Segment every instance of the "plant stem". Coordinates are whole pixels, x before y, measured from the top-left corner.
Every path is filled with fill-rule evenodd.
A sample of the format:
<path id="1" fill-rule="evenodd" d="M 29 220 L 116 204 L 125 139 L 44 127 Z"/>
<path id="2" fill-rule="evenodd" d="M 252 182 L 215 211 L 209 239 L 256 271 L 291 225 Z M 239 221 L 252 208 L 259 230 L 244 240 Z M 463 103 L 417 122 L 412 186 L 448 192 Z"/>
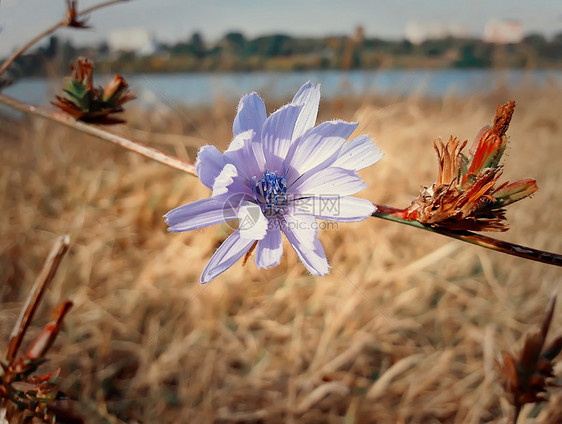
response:
<path id="1" fill-rule="evenodd" d="M 112 133 L 100 126 L 89 124 L 76 120 L 65 113 L 25 103 L 13 98 L 0 94 L 0 102 L 20 111 L 43 117 L 82 132 L 112 143 L 156 161 L 189 174 L 196 176 L 195 167 L 193 164 L 169 155 L 161 151 L 143 144 L 137 141 Z"/>
<path id="2" fill-rule="evenodd" d="M 92 12 L 98 9 L 105 7 L 110 6 L 114 4 L 130 1 L 131 0 L 108 0 L 110 1 L 103 2 L 86 9 L 82 11 L 77 14 L 78 17 L 83 16 Z"/>
<path id="3" fill-rule="evenodd" d="M 40 33 L 14 52 L 0 67 L 0 75 L 2 75 L 15 60 L 28 49 L 41 39 L 47 36 L 59 28 L 67 26 L 67 21 L 68 20 L 64 19 L 59 22 L 55 24 L 51 27 Z M 77 18 L 78 17 L 85 15 L 95 10 L 129 0 L 111 0 L 91 7 L 77 14 Z"/>
<path id="4" fill-rule="evenodd" d="M 515 407 L 515 411 L 513 419 L 513 424 L 517 424 L 518 418 L 520 414 L 521 408 L 520 404 Z"/>
<path id="5" fill-rule="evenodd" d="M 133 140 L 112 133 L 99 126 L 88 124 L 78 121 L 64 113 L 28 104 L 4 95 L 0 95 L 0 102 L 20 111 L 43 117 L 118 145 L 156 161 L 194 176 L 197 176 L 194 165 Z M 376 205 L 378 210 L 371 216 L 378 218 L 385 219 L 443 235 L 493 250 L 519 257 L 556 266 L 562 266 L 562 255 L 535 249 L 499 240 L 467 231 L 455 231 L 437 227 L 426 226 L 417 221 L 404 219 L 394 215 L 399 209 L 381 205 Z"/>
<path id="6" fill-rule="evenodd" d="M 65 22 L 62 21 L 42 32 L 29 41 L 18 49 L 6 60 L 4 62 L 0 67 L 0 75 L 2 75 L 15 60 L 29 48 L 44 37 L 50 34 L 59 28 L 65 26 Z"/>
<path id="7" fill-rule="evenodd" d="M 427 226 L 415 220 L 408 220 L 395 216 L 394 213 L 401 210 L 383 205 L 374 205 L 378 208 L 371 216 L 384 219 L 443 235 L 503 253 L 535 261 L 558 266 L 562 266 L 562 255 L 535 249 L 500 240 L 478 234 L 468 231 L 458 231 L 437 227 Z"/>
<path id="8" fill-rule="evenodd" d="M 69 237 L 66 235 L 58 238 L 55 244 L 52 248 L 46 260 L 40 273 L 37 277 L 34 285 L 27 298 L 25 306 L 23 307 L 11 333 L 6 356 L 8 362 L 12 362 L 15 357 L 27 330 L 40 303 L 46 289 L 52 280 L 57 270 L 61 260 L 67 251 L 69 246 Z"/>

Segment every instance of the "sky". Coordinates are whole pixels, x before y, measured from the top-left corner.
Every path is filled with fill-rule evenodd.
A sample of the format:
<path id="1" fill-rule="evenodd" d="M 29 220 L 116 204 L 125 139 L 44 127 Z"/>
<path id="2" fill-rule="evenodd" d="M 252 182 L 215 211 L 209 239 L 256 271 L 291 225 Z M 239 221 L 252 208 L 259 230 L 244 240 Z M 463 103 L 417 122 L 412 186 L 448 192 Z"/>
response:
<path id="1" fill-rule="evenodd" d="M 549 36 L 562 31 L 562 0 L 390 0 L 284 0 L 280 1 L 260 0 L 129 0 L 129 1 L 96 11 L 90 17 L 89 22 L 92 28 L 87 30 L 62 29 L 56 34 L 70 39 L 79 45 L 94 43 L 103 40 L 108 32 L 115 28 L 130 27 L 145 27 L 151 30 L 158 41 L 169 42 L 187 39 L 195 30 L 201 32 L 207 41 L 214 41 L 229 31 L 240 31 L 248 37 L 276 33 L 300 36 L 318 36 L 352 34 L 357 25 L 364 26 L 366 37 L 403 38 L 406 24 L 413 21 L 429 24 L 445 22 L 449 24 L 465 26 L 472 35 L 481 36 L 486 22 L 490 20 L 516 20 L 521 22 L 525 33 L 538 32 Z M 40 31 L 47 28 L 64 16 L 65 0 L 0 0 L 0 55 L 5 55 Z M 78 0 L 79 10 L 95 5 L 102 0 Z"/>

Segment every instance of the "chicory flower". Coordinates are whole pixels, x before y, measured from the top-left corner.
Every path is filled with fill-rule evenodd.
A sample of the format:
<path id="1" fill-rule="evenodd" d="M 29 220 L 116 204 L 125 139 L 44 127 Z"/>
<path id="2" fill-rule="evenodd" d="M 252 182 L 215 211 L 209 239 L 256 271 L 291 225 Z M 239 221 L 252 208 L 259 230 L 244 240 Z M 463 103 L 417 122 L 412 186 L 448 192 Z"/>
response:
<path id="1" fill-rule="evenodd" d="M 320 86 L 307 83 L 301 87 L 291 102 L 267 117 L 264 103 L 256 93 L 248 94 L 241 99 L 233 126 L 234 139 L 223 154 L 213 145 L 201 147 L 196 162 L 196 171 L 202 183 L 212 190 L 211 197 L 183 205 L 167 213 L 165 217 L 170 231 L 177 232 L 191 230 L 238 219 L 238 227 L 221 245 L 210 259 L 201 276 L 201 283 L 207 283 L 229 268 L 255 246 L 255 263 L 260 269 L 279 265 L 283 253 L 282 232 L 288 240 L 307 269 L 314 275 L 325 275 L 329 268 L 324 250 L 319 240 L 317 219 L 350 222 L 360 221 L 368 217 L 376 210 L 371 202 L 351 196 L 367 187 L 356 172 L 373 164 L 383 156 L 366 134 L 346 142 L 359 123 L 350 123 L 338 120 L 325 122 L 315 126 L 320 98 Z"/>

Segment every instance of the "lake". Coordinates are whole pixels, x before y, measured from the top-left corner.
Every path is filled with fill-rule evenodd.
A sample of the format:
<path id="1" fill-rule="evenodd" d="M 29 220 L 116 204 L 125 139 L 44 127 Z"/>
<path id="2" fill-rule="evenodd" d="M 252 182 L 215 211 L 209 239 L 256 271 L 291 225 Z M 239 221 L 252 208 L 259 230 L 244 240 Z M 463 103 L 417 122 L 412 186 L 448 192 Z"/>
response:
<path id="1" fill-rule="evenodd" d="M 562 85 L 562 70 L 496 70 L 436 69 L 398 70 L 388 69 L 372 71 L 363 70 L 345 71 L 326 70 L 297 72 L 209 73 L 156 74 L 141 74 L 125 75 L 131 86 L 137 93 L 138 99 L 135 103 L 137 107 L 172 107 L 178 104 L 190 106 L 211 105 L 218 99 L 226 101 L 235 101 L 247 92 L 256 91 L 266 100 L 284 100 L 291 97 L 305 81 L 321 82 L 323 98 L 332 98 L 339 95 L 367 95 L 404 96 L 415 94 L 438 98 L 451 95 L 461 96 L 486 92 L 496 89 L 502 86 L 515 87 L 525 84 L 543 86 L 547 84 Z M 45 104 L 60 90 L 62 83 L 61 79 L 27 78 L 18 81 L 3 91 L 7 95 L 35 104 Z M 97 75 L 95 81 L 100 84 L 107 82 L 111 76 Z"/>

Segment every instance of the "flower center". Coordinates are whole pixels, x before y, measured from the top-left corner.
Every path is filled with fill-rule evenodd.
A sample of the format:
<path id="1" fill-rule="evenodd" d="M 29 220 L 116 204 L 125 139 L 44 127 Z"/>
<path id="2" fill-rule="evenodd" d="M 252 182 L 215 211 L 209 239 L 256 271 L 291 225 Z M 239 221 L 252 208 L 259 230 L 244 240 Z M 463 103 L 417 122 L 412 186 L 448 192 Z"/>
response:
<path id="1" fill-rule="evenodd" d="M 265 171 L 263 176 L 264 177 L 256 181 L 256 177 L 252 178 L 251 188 L 259 203 L 263 205 L 262 209 L 265 215 L 274 215 L 282 212 L 282 208 L 287 205 L 287 184 L 284 176 L 278 176 L 276 171 L 274 172 Z"/>

